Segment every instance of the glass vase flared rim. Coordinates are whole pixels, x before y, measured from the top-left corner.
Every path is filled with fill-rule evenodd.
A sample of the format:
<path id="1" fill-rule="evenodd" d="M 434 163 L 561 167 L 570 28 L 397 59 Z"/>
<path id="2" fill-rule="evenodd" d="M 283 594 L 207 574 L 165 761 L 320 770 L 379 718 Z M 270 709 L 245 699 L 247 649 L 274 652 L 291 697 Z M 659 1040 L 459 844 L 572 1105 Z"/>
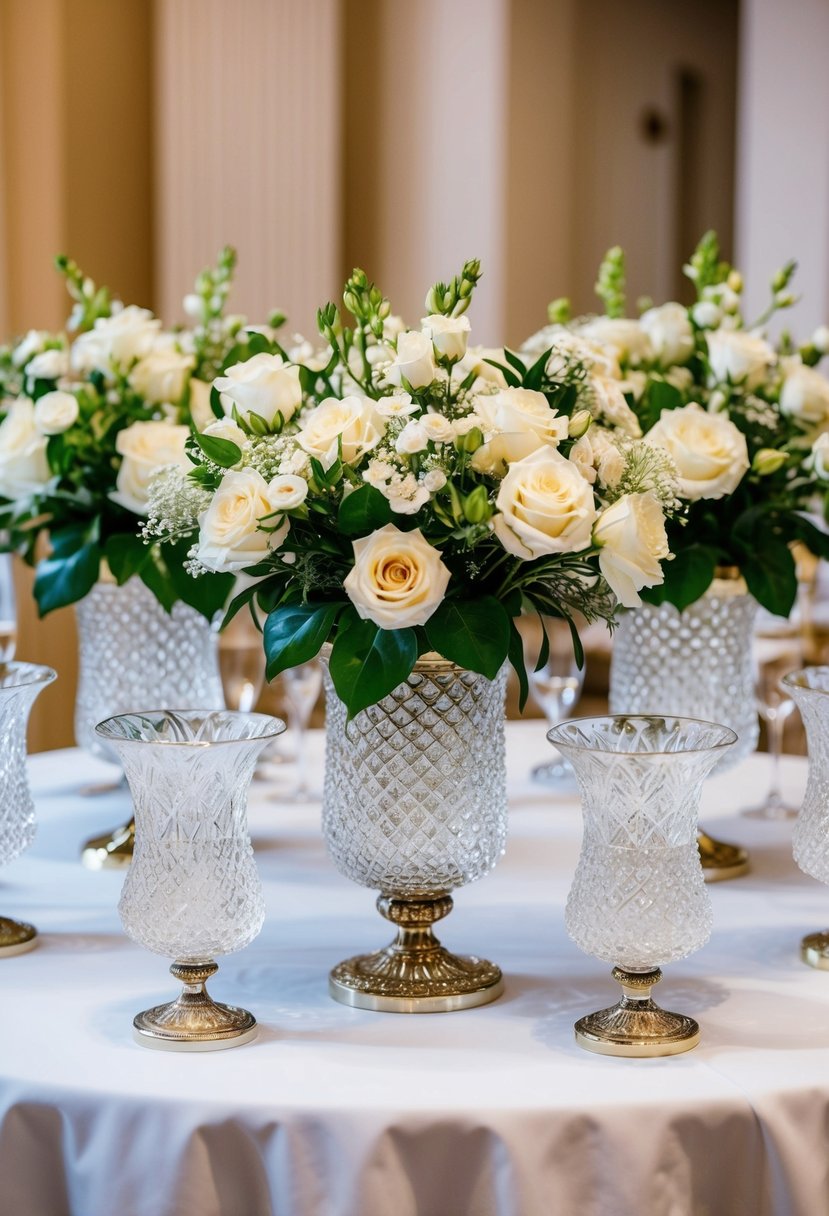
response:
<path id="1" fill-rule="evenodd" d="M 813 693 L 819 696 L 829 696 L 829 664 L 815 664 L 796 669 L 786 674 L 780 678 L 780 683 L 789 689 Z M 826 680 L 826 687 L 819 687 L 813 684 L 807 683 L 797 677 L 808 677 L 814 673 L 824 673 Z"/>
<path id="2" fill-rule="evenodd" d="M 23 660 L 12 660 L 0 663 L 0 692 L 37 685 L 48 685 L 57 679 L 57 672 L 52 668 L 46 665 L 38 664 Z M 4 683 L 7 675 L 28 675 L 29 678 L 20 679 L 13 683 Z"/>
<path id="3" fill-rule="evenodd" d="M 94 728 L 95 734 L 106 742 L 119 745 L 130 744 L 190 750 L 221 747 L 272 741 L 288 729 L 285 721 L 272 715 L 255 712 L 200 708 L 177 709 L 161 708 L 130 711 L 110 716 L 97 723 Z M 153 716 L 174 715 L 181 717 L 210 717 L 218 714 L 249 722 L 255 720 L 272 723 L 277 728 L 260 734 L 221 739 L 186 740 L 134 738 L 102 729 L 113 723 L 130 719 L 149 718 Z"/>
<path id="4" fill-rule="evenodd" d="M 728 749 L 735 744 L 739 737 L 736 732 L 726 725 L 708 720 L 667 713 L 589 715 L 568 719 L 546 731 L 546 740 L 561 751 L 587 752 L 618 756 L 644 757 L 671 756 L 684 756 Z M 568 727 L 589 723 L 606 723 L 624 721 L 643 722 L 669 718 L 673 722 L 703 727 L 721 732 L 723 737 L 716 741 L 703 746 L 685 747 L 672 750 L 662 749 L 621 750 L 611 747 L 603 747 L 584 741 L 566 739 L 561 737 Z"/>

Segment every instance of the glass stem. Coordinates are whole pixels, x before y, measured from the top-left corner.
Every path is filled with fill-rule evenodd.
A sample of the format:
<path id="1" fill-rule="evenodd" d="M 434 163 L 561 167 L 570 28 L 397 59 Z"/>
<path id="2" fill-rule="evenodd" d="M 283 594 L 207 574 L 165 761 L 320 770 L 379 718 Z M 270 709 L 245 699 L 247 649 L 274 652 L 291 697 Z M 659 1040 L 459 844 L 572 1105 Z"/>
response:
<path id="1" fill-rule="evenodd" d="M 292 719 L 291 725 L 295 740 L 297 772 L 297 778 L 296 795 L 300 797 L 306 797 L 309 791 L 307 767 L 306 742 L 306 724 L 303 719 L 303 715 L 296 711 L 291 715 Z"/>
<path id="2" fill-rule="evenodd" d="M 784 720 L 777 711 L 772 711 L 768 718 L 768 735 L 770 763 L 770 772 L 769 787 L 766 801 L 768 805 L 776 806 L 782 804 L 782 796 L 780 786 L 780 759 L 782 750 L 783 738 Z"/>

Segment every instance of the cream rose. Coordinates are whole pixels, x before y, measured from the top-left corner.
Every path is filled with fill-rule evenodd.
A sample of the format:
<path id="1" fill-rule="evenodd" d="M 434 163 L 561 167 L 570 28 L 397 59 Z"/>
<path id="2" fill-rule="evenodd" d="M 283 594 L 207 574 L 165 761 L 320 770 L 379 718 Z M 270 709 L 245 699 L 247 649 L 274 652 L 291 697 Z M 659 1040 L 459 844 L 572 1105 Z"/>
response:
<path id="1" fill-rule="evenodd" d="M 493 435 L 491 439 L 477 448 L 470 462 L 471 467 L 477 472 L 487 475 L 503 477 L 508 467 L 522 460 L 534 452 L 546 446 L 534 430 Z"/>
<path id="2" fill-rule="evenodd" d="M 438 356 L 455 362 L 463 358 L 466 352 L 470 327 L 469 319 L 465 316 L 457 317 L 448 317 L 437 313 L 421 319 L 421 332 L 431 341 Z"/>
<path id="3" fill-rule="evenodd" d="M 640 424 L 636 415 L 630 407 L 625 397 L 622 383 L 611 378 L 602 376 L 590 376 L 588 383 L 595 407 L 600 417 L 611 426 L 634 438 L 640 438 L 642 433 Z"/>
<path id="4" fill-rule="evenodd" d="M 353 463 L 375 447 L 385 432 L 385 421 L 377 414 L 372 400 L 359 396 L 348 396 L 341 399 L 326 398 L 306 416 L 303 427 L 296 436 L 298 443 L 309 455 L 319 459 L 325 468 L 329 468 L 337 458 L 340 442 L 342 447 L 342 459 L 348 463 Z"/>
<path id="5" fill-rule="evenodd" d="M 416 331 L 406 331 L 398 336 L 396 353 L 386 372 L 386 377 L 389 382 L 396 385 L 402 385 L 404 380 L 414 389 L 427 386 L 433 382 L 437 372 L 432 341 L 423 334 Z"/>
<path id="6" fill-rule="evenodd" d="M 576 552 L 589 547 L 596 514 L 592 489 L 574 464 L 549 447 L 542 447 L 509 468 L 501 484 L 496 501 L 498 511 L 493 520 L 495 532 L 505 549 L 521 559 L 530 560 L 547 554 Z"/>
<path id="7" fill-rule="evenodd" d="M 663 366 L 685 363 L 691 356 L 694 350 L 693 328 L 689 320 L 687 311 L 681 304 L 670 302 L 661 306 L 649 309 L 642 314 L 639 322 L 649 341 L 655 356 Z"/>
<path id="8" fill-rule="evenodd" d="M 63 349 L 52 348 L 35 355 L 27 364 L 25 370 L 26 376 L 29 381 L 37 379 L 57 380 L 69 375 L 70 369 L 69 352 Z"/>
<path id="9" fill-rule="evenodd" d="M 644 587 L 660 585 L 664 577 L 660 562 L 669 556 L 669 550 L 663 512 L 660 504 L 653 492 L 625 494 L 600 514 L 593 530 L 593 541 L 599 548 L 599 564 L 603 575 L 621 604 L 630 608 L 639 606 L 641 602 L 638 592 Z"/>
<path id="10" fill-rule="evenodd" d="M 507 388 L 490 395 L 482 394 L 475 399 L 475 412 L 481 419 L 488 438 L 495 434 L 518 434 L 530 432 L 537 436 L 539 442 L 554 447 L 568 436 L 568 419 L 551 407 L 543 393 L 522 388 Z"/>
<path id="11" fill-rule="evenodd" d="M 0 496 L 13 500 L 31 495 L 42 489 L 52 479 L 46 455 L 47 439 L 37 428 L 35 421 L 35 407 L 30 399 L 21 396 L 12 402 L 0 426 Z"/>
<path id="12" fill-rule="evenodd" d="M 129 382 L 136 392 L 151 404 L 171 403 L 178 404 L 184 395 L 189 374 L 195 366 L 195 358 L 172 349 L 157 349 L 140 359 L 129 375 Z"/>
<path id="13" fill-rule="evenodd" d="M 71 363 L 74 370 L 85 374 L 95 369 L 107 371 L 113 363 L 125 368 L 150 352 L 161 327 L 161 321 L 155 318 L 149 310 L 132 305 L 113 313 L 112 317 L 96 319 L 93 329 L 75 339 L 71 349 Z"/>
<path id="14" fill-rule="evenodd" d="M 439 553 L 423 536 L 419 529 L 407 532 L 400 531 L 391 523 L 367 536 L 353 542 L 355 565 L 344 581 L 345 590 L 361 618 L 372 621 L 381 629 L 400 629 L 424 624 L 443 600 L 451 576 Z"/>
<path id="15" fill-rule="evenodd" d="M 274 514 L 284 509 L 285 494 L 279 486 L 274 490 L 255 469 L 248 468 L 226 474 L 206 511 L 199 516 L 199 536 L 196 557 L 206 568 L 219 572 L 238 572 L 265 560 L 285 539 L 291 526 L 288 520 L 274 518 Z"/>
<path id="16" fill-rule="evenodd" d="M 66 431 L 77 421 L 79 414 L 78 401 L 73 394 L 63 391 L 53 391 L 42 396 L 37 402 L 34 409 L 34 423 L 40 433 L 47 436 L 60 434 Z"/>
<path id="17" fill-rule="evenodd" d="M 747 389 L 755 388 L 764 381 L 775 360 L 775 351 L 761 338 L 748 332 L 722 329 L 708 332 L 706 337 L 708 348 L 709 362 L 714 383 L 744 384 Z"/>
<path id="18" fill-rule="evenodd" d="M 162 421 L 138 421 L 118 433 L 115 446 L 122 459 L 116 480 L 116 490 L 108 495 L 114 502 L 139 515 L 146 515 L 151 478 L 161 469 L 172 464 L 188 469 L 191 465 L 185 454 L 185 443 L 189 434 L 188 426 L 170 424 Z"/>
<path id="19" fill-rule="evenodd" d="M 204 435 L 221 439 L 231 442 L 243 449 L 249 438 L 233 419 L 225 417 L 220 419 L 215 417 L 203 430 Z"/>
<path id="20" fill-rule="evenodd" d="M 306 499 L 308 492 L 308 482 L 300 476 L 292 474 L 279 474 L 268 483 L 268 495 L 271 501 L 275 503 L 277 510 L 286 511 L 299 507 Z"/>
<path id="21" fill-rule="evenodd" d="M 786 360 L 784 366 L 784 379 L 780 395 L 780 407 L 782 413 L 810 424 L 822 424 L 829 420 L 829 383 L 821 373 L 794 360 Z"/>
<path id="22" fill-rule="evenodd" d="M 612 358 L 619 362 L 627 362 L 635 364 L 653 358 L 653 350 L 649 337 L 638 320 L 626 318 L 597 317 L 582 326 L 580 333 L 590 341 L 609 352 Z"/>
<path id="23" fill-rule="evenodd" d="M 720 414 L 708 414 L 697 403 L 673 410 L 663 410 L 658 421 L 647 434 L 647 443 L 661 448 L 669 454 L 677 470 L 679 495 L 691 501 L 703 498 L 719 499 L 733 492 L 749 468 L 746 438 L 729 419 Z"/>
<path id="24" fill-rule="evenodd" d="M 279 413 L 284 421 L 289 421 L 300 407 L 302 400 L 299 368 L 285 363 L 281 356 L 259 353 L 248 360 L 228 368 L 225 375 L 214 380 L 214 386 L 221 394 L 222 405 L 227 415 L 232 415 L 234 404 L 243 420 L 251 414 L 257 414 L 271 427 Z"/>

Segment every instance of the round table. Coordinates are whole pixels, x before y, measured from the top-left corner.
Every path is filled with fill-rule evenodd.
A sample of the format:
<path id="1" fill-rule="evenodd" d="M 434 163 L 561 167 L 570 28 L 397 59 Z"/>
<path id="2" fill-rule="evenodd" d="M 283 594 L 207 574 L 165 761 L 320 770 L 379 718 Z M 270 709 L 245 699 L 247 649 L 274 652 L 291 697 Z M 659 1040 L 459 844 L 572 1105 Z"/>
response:
<path id="1" fill-rule="evenodd" d="M 736 818 L 738 808 L 764 793 L 768 758 L 759 756 L 707 784 L 702 809 L 707 829 L 750 846 L 754 870 L 741 880 L 711 887 L 715 932 L 706 948 L 667 969 L 656 999 L 700 1021 L 702 1044 L 688 1055 L 659 1060 L 623 1060 L 590 1055 L 574 1044 L 573 1020 L 618 998 L 608 967 L 581 953 L 565 934 L 562 910 L 578 854 L 581 820 L 576 798 L 549 793 L 528 781 L 529 768 L 549 755 L 541 722 L 508 724 L 511 821 L 507 853 L 491 876 L 457 893 L 455 910 L 438 932 L 452 950 L 481 953 L 503 966 L 507 991 L 491 1006 L 446 1014 L 411 1016 L 367 1012 L 337 1004 L 327 994 L 327 971 L 338 959 L 385 943 L 391 929 L 374 910 L 374 894 L 341 878 L 328 861 L 320 834 L 318 805 L 292 806 L 278 799 L 289 768 L 251 788 L 251 828 L 269 909 L 264 931 L 247 950 L 222 960 L 211 993 L 253 1010 L 262 1027 L 254 1044 L 204 1055 L 151 1052 L 132 1042 L 133 1014 L 176 994 L 166 963 L 123 937 L 116 911 L 121 875 L 85 872 L 77 862 L 80 841 L 127 816 L 126 790 L 90 798 L 79 787 L 111 777 L 111 768 L 71 750 L 32 757 L 31 776 L 41 826 L 34 846 L 2 872 L 0 912 L 32 920 L 42 934 L 36 951 L 0 962 L 0 1210 L 13 1216 L 601 1216 L 816 1216 L 829 1210 L 829 976 L 798 961 L 799 938 L 829 921 L 829 891 L 801 874 L 791 861 L 790 825 Z M 787 793 L 798 798 L 805 784 L 806 762 L 787 757 L 782 770 Z M 321 776 L 322 736 L 312 735 L 313 771 Z"/>

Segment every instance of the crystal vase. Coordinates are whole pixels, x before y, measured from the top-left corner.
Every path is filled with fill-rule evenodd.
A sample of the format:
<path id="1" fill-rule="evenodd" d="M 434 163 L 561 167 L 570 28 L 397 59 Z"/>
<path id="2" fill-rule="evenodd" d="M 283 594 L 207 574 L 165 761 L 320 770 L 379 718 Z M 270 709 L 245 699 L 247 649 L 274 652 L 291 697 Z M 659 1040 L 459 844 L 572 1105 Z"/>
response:
<path id="1" fill-rule="evenodd" d="M 135 576 L 122 586 L 101 580 L 76 607 L 79 647 L 79 673 L 75 712 L 75 735 L 77 743 L 91 754 L 118 763 L 116 750 L 95 732 L 95 725 L 103 719 L 149 705 L 189 707 L 224 708 L 224 702 L 218 660 L 218 642 L 215 630 L 200 613 L 179 601 L 168 614 L 145 584 Z M 133 820 L 84 843 L 81 859 L 89 869 L 116 868 L 130 863 L 134 839 Z"/>
<path id="2" fill-rule="evenodd" d="M 21 662 L 0 663 L 0 865 L 9 862 L 27 848 L 35 834 L 35 809 L 29 789 L 26 766 L 26 734 L 29 715 L 35 700 L 41 691 L 56 678 L 56 673 L 48 667 Z M 37 941 L 36 929 L 29 924 L 0 916 L 0 957 L 21 954 L 33 948 Z"/>
<path id="3" fill-rule="evenodd" d="M 97 733 L 119 753 L 132 794 L 136 819 L 135 855 L 125 880 L 118 909 L 127 935 L 153 952 L 176 959 L 170 971 L 183 985 L 183 993 L 174 1001 L 142 1012 L 134 1019 L 134 1037 L 144 1046 L 177 1050 L 204 1051 L 240 1045 L 256 1035 L 256 1021 L 248 1011 L 214 1002 L 205 991 L 205 981 L 218 970 L 214 958 L 243 948 L 259 934 L 265 915 L 264 901 L 247 827 L 247 792 L 259 752 L 284 729 L 284 723 L 266 715 L 204 710 L 153 711 L 117 716 L 97 725 Z"/>
<path id="4" fill-rule="evenodd" d="M 547 739 L 572 761 L 583 804 L 584 834 L 580 858 L 564 915 L 568 933 L 584 952 L 615 965 L 612 973 L 623 989 L 619 1004 L 580 1019 L 575 1026 L 577 1042 L 588 1050 L 612 1055 L 649 1056 L 676 1054 L 696 1045 L 700 1029 L 692 1018 L 662 1010 L 651 1000 L 651 987 L 661 979 L 660 966 L 685 957 L 704 945 L 710 935 L 712 914 L 696 851 L 697 812 L 702 782 L 737 738 L 727 726 L 675 717 L 649 716 L 613 716 L 564 722 L 550 731 Z"/>
<path id="5" fill-rule="evenodd" d="M 756 750 L 759 734 L 752 661 L 752 641 L 757 605 L 740 577 L 726 577 L 724 570 L 701 598 L 681 612 L 671 605 L 645 605 L 623 614 L 614 638 L 610 675 L 609 705 L 612 714 L 669 714 L 723 723 L 732 728 L 738 737 L 737 745 L 718 762 L 716 772 L 724 771 Z M 707 881 L 734 878 L 748 869 L 748 856 L 744 848 L 714 839 L 701 831 L 698 844 Z"/>
<path id="6" fill-rule="evenodd" d="M 785 676 L 782 682 L 799 708 L 806 733 L 809 759 L 809 774 L 803 804 L 793 826 L 793 852 L 795 861 L 802 871 L 824 883 L 829 884 L 829 666 L 805 668 Z M 801 942 L 801 959 L 815 968 L 829 970 L 829 930 L 807 934 Z"/>
<path id="7" fill-rule="evenodd" d="M 325 666 L 327 745 L 323 805 L 323 828 L 329 852 L 339 871 L 354 882 L 379 890 L 378 910 L 397 927 L 397 939 L 381 951 L 348 959 L 330 973 L 330 993 L 338 1001 L 367 1009 L 400 1012 L 450 1011 L 485 1004 L 501 994 L 503 983 L 499 967 L 478 957 L 452 955 L 436 939 L 431 926 L 452 911 L 451 891 L 486 874 L 503 854 L 507 828 L 504 733 L 505 668 L 493 682 L 435 656 L 420 659 L 408 679 L 382 700 L 349 720 Z"/>

